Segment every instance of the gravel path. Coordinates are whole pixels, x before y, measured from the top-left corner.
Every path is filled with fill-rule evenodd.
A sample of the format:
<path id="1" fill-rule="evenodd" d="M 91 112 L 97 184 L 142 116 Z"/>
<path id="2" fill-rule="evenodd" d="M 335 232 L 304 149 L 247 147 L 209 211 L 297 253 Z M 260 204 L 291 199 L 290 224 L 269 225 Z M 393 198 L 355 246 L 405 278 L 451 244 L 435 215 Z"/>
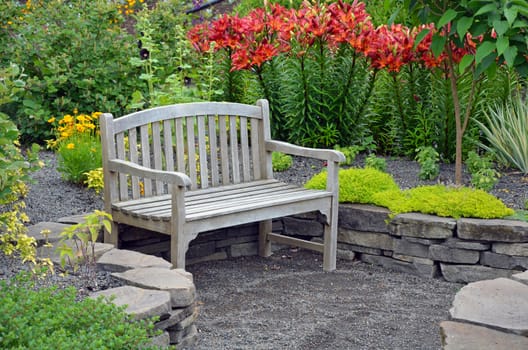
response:
<path id="1" fill-rule="evenodd" d="M 402 273 L 389 271 L 360 262 L 338 261 L 338 269 L 331 273 L 322 272 L 321 255 L 301 250 L 286 250 L 275 254 L 272 258 L 249 257 L 192 265 L 187 268 L 194 276 L 201 312 L 196 324 L 199 330 L 199 342 L 189 349 L 199 350 L 205 349 L 440 349 L 439 321 L 447 319 L 451 302 L 460 285 L 437 280 L 429 280 Z M 54 221 L 62 217 L 79 214 L 102 208 L 101 198 L 85 188 L 64 182 L 56 170 L 56 158 L 51 152 L 41 152 L 41 158 L 48 165 L 33 176 L 37 182 L 31 186 L 26 202 L 31 224 L 44 221 Z M 516 209 L 524 207 L 528 192 L 528 179 L 517 173 L 507 173 L 492 192 Z M 403 189 L 426 183 L 417 179 L 418 165 L 414 162 L 388 159 L 387 168 Z M 41 283 L 77 286 L 83 295 L 94 289 L 104 288 L 116 284 L 109 276 L 98 274 L 97 284 L 71 276 L 64 278 L 57 276 Z M 321 162 L 296 158 L 293 168 L 279 175 L 281 179 L 301 183 L 320 170 Z M 0 254 L 0 279 L 12 276 L 21 268 L 20 264 Z M 451 165 L 442 165 L 439 182 L 451 183 L 454 171 Z"/>

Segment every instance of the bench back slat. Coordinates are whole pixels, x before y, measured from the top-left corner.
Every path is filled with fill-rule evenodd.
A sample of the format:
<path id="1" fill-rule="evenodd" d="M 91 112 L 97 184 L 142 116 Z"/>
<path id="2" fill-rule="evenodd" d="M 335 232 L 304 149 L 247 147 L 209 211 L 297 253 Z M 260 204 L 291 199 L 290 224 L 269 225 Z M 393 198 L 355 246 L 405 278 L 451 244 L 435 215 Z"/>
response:
<path id="1" fill-rule="evenodd" d="M 264 140 L 269 139 L 269 128 L 266 134 L 266 126 L 270 123 L 264 119 L 269 117 L 259 104 L 254 106 L 234 103 L 208 102 L 171 105 L 133 113 L 117 119 L 101 117 L 101 122 L 112 123 L 104 128 L 114 134 L 103 137 L 111 144 L 106 146 L 114 149 L 114 155 L 108 155 L 109 160 L 113 157 L 158 170 L 179 171 L 187 174 L 191 180 L 193 189 L 202 189 L 270 178 L 271 164 L 266 164 L 267 160 L 271 161 L 263 147 Z M 111 186 L 116 186 L 118 198 L 112 200 L 120 201 L 168 193 L 168 186 L 161 182 L 120 173 Z"/>

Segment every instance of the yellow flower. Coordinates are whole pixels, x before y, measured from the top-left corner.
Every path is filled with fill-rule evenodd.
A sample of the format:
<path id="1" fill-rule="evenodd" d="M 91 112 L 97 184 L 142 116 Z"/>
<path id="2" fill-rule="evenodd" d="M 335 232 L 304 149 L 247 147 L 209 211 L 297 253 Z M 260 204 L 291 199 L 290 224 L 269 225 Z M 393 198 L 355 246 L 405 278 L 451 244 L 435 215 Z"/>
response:
<path id="1" fill-rule="evenodd" d="M 78 113 L 78 109 L 76 108 L 74 108 L 73 113 L 75 115 L 79 114 Z"/>
<path id="2" fill-rule="evenodd" d="M 85 129 L 84 126 L 80 124 L 76 124 L 76 128 L 77 132 L 82 133 L 86 130 Z"/>
<path id="3" fill-rule="evenodd" d="M 75 148 L 75 144 L 74 143 L 70 143 L 66 145 L 67 149 L 72 150 Z"/>
<path id="4" fill-rule="evenodd" d="M 46 121 L 49 123 L 54 123 L 56 119 L 55 117 L 52 117 Z"/>

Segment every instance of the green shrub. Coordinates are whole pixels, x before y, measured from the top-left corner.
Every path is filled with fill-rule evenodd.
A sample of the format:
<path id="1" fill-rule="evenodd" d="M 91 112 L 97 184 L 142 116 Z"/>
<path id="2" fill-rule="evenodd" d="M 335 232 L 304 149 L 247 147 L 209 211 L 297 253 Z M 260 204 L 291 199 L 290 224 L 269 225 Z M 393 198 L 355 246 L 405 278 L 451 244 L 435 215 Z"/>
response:
<path id="1" fill-rule="evenodd" d="M 488 154 L 484 156 L 480 156 L 474 151 L 470 151 L 467 156 L 466 165 L 468 170 L 471 174 L 471 183 L 475 188 L 484 190 L 485 191 L 490 191 L 498 181 L 499 175 L 500 175 L 494 168 L 493 170 L 492 154 Z"/>
<path id="2" fill-rule="evenodd" d="M 289 155 L 279 152 L 272 152 L 272 165 L 273 171 L 275 171 L 279 172 L 284 171 L 288 169 L 292 166 L 293 162 L 293 158 Z"/>
<path id="3" fill-rule="evenodd" d="M 72 288 L 61 290 L 51 287 L 35 290 L 27 278 L 19 278 L 8 282 L 0 280 L 0 349 L 65 349 L 145 349 L 154 348 L 147 345 L 149 333 L 153 333 L 153 321 L 134 321 L 124 311 L 124 307 L 119 307 L 101 300 L 86 299 L 76 302 L 76 290 Z"/>
<path id="4" fill-rule="evenodd" d="M 439 160 L 439 155 L 437 151 L 431 146 L 421 147 L 417 149 L 417 154 L 416 159 L 420 165 L 419 178 L 423 180 L 432 180 L 436 178 L 439 174 L 440 170 L 438 162 Z"/>
<path id="5" fill-rule="evenodd" d="M 489 145 L 481 144 L 481 147 L 496 154 L 497 159 L 503 163 L 517 168 L 525 174 L 528 174 L 528 144 L 526 135 L 528 134 L 528 105 L 518 94 L 511 102 L 503 105 L 496 104 L 490 107 L 485 115 L 485 122 L 477 122 L 478 125 L 489 143 Z"/>
<path id="6" fill-rule="evenodd" d="M 57 169 L 65 179 L 74 183 L 83 183 L 87 178 L 87 172 L 101 167 L 102 163 L 101 143 L 97 135 L 84 133 L 74 135 L 60 142 L 59 143 L 56 151 L 58 156 L 58 164 Z"/>
<path id="7" fill-rule="evenodd" d="M 451 187 L 440 185 L 422 186 L 399 192 L 395 191 L 387 192 L 381 192 L 374 194 L 372 204 L 386 207 L 394 214 L 409 212 L 418 212 L 440 216 L 457 218 L 464 217 L 481 218 L 485 219 L 500 218 L 514 214 L 513 210 L 509 208 L 497 198 L 481 190 L 464 187 Z"/>
<path id="8" fill-rule="evenodd" d="M 390 175 L 375 169 L 371 168 L 360 169 L 356 168 L 350 168 L 339 170 L 339 202 L 364 203 L 372 203 L 373 195 L 378 192 L 394 190 L 399 190 L 398 186 Z M 315 176 L 306 183 L 305 187 L 311 189 L 326 189 L 327 172 L 321 172 Z"/>
<path id="9" fill-rule="evenodd" d="M 386 162 L 385 158 L 377 157 L 373 152 L 366 157 L 365 162 L 365 167 L 368 168 L 372 168 L 384 172 L 386 171 Z"/>

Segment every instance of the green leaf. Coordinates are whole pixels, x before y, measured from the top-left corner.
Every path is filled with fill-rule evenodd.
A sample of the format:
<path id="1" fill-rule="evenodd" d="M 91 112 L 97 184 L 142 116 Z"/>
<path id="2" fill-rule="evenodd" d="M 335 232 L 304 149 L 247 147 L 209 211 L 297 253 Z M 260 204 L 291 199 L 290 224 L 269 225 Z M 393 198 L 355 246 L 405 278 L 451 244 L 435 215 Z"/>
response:
<path id="1" fill-rule="evenodd" d="M 440 28 L 444 26 L 450 22 L 456 17 L 458 13 L 454 10 L 452 9 L 448 9 L 442 16 L 439 20 L 437 24 L 438 27 Z"/>
<path id="2" fill-rule="evenodd" d="M 506 7 L 508 6 L 504 7 L 504 15 L 506 18 L 510 26 L 513 24 L 517 17 L 518 13 L 517 9 L 514 7 Z"/>
<path id="3" fill-rule="evenodd" d="M 460 38 L 464 38 L 469 29 L 473 23 L 473 17 L 469 17 L 463 16 L 465 17 L 460 18 L 457 23 L 457 32 Z"/>
<path id="4" fill-rule="evenodd" d="M 473 63 L 474 59 L 474 56 L 470 54 L 466 54 L 462 59 L 459 64 L 459 70 L 460 74 L 463 74 L 468 66 Z"/>
<path id="5" fill-rule="evenodd" d="M 433 35 L 431 47 L 433 54 L 437 57 L 441 54 L 445 46 L 446 42 L 446 37 L 442 36 L 437 33 Z"/>
<path id="6" fill-rule="evenodd" d="M 497 6 L 493 3 L 491 4 L 489 4 L 482 7 L 475 13 L 475 17 L 480 15 L 492 12 L 494 12 L 497 10 Z"/>
<path id="7" fill-rule="evenodd" d="M 493 21 L 493 26 L 496 32 L 499 37 L 504 35 L 508 30 L 510 27 L 509 23 L 506 21 L 497 20 Z"/>
<path id="8" fill-rule="evenodd" d="M 513 66 L 518 53 L 518 50 L 516 46 L 510 46 L 504 51 L 503 55 L 509 67 L 511 67 Z"/>
<path id="9" fill-rule="evenodd" d="M 484 57 L 488 56 L 490 53 L 494 51 L 496 47 L 495 43 L 489 41 L 485 41 L 477 48 L 475 57 L 475 61 L 477 65 L 480 64 Z"/>
<path id="10" fill-rule="evenodd" d="M 502 55 L 506 49 L 509 45 L 509 38 L 504 36 L 498 38 L 496 43 L 497 51 L 498 55 Z"/>
<path id="11" fill-rule="evenodd" d="M 430 33 L 430 29 L 425 29 L 418 33 L 418 34 L 415 39 L 414 48 L 415 49 L 426 36 Z"/>

